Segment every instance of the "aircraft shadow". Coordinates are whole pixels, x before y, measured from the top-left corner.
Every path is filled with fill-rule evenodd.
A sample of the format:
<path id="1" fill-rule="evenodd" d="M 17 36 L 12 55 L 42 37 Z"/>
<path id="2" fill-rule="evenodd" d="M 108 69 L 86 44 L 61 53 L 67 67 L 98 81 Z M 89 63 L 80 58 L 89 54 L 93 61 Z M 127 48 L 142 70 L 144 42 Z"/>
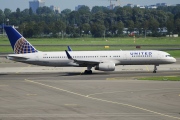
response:
<path id="1" fill-rule="evenodd" d="M 97 75 L 98 76 L 105 75 L 109 76 L 107 75 L 123 75 L 128 74 L 126 75 L 133 74 L 152 74 L 150 73 L 154 74 L 152 72 L 148 72 L 147 70 L 147 72 L 145 71 L 141 72 L 137 71 L 132 71 L 134 72 L 130 71 L 132 72 L 126 71 L 121 72 L 123 71 L 116 71 L 112 72 L 95 72 L 91 74 L 86 74 L 78 72 L 73 72 L 59 73 L 62 74 L 58 76 L 90 76 Z"/>

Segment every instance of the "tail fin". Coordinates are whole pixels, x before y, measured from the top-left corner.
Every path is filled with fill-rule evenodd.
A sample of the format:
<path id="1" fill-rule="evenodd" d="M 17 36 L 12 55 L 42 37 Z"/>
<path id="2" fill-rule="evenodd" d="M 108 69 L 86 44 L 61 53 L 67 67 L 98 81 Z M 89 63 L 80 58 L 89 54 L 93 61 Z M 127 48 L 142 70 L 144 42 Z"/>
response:
<path id="1" fill-rule="evenodd" d="M 4 28 L 8 37 L 12 47 L 15 54 L 19 54 L 32 53 L 39 52 L 23 37 L 14 27 L 10 26 L 4 26 Z"/>

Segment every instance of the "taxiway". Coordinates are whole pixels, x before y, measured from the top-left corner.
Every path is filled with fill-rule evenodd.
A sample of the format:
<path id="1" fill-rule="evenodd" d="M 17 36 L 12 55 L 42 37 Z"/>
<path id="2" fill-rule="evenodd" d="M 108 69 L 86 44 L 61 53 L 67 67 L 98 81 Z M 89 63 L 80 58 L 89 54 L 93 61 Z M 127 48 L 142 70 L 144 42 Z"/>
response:
<path id="1" fill-rule="evenodd" d="M 8 61 L 1 58 L 0 67 L 0 119 L 5 120 L 50 120 L 48 119 L 57 120 L 61 119 L 64 120 L 161 120 L 159 119 L 168 120 L 180 120 L 180 82 L 164 81 L 140 81 L 136 78 L 147 76 L 176 76 L 180 75 L 180 67 L 179 60 L 176 64 L 159 66 L 156 74 L 152 73 L 153 66 L 118 66 L 115 72 L 99 72 L 95 71 L 92 75 L 84 75 L 80 72 L 84 71 L 84 68 L 62 68 L 40 67 Z"/>

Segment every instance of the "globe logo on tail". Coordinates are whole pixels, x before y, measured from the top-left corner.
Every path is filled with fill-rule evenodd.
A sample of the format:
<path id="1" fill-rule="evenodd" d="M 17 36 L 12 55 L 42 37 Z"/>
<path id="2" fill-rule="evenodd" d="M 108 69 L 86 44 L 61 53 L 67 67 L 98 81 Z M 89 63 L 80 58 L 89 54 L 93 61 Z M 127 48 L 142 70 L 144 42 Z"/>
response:
<path id="1" fill-rule="evenodd" d="M 32 53 L 39 52 L 24 38 L 22 37 L 18 40 L 17 40 L 14 46 L 14 53 L 19 54 Z"/>

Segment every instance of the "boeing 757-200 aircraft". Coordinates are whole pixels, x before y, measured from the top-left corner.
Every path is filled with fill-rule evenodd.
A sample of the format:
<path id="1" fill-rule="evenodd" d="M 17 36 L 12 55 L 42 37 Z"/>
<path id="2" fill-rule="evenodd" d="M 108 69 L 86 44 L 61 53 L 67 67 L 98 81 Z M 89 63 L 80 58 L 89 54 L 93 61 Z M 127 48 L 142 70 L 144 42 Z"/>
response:
<path id="1" fill-rule="evenodd" d="M 154 71 L 152 72 L 156 73 L 157 67 L 161 64 L 168 64 L 175 63 L 176 59 L 172 57 L 171 56 L 171 55 L 167 53 L 162 51 L 150 50 L 142 50 L 114 51 L 77 51 L 69 52 L 65 50 L 66 51 L 58 52 L 43 52 L 39 51 L 28 42 L 14 27 L 10 26 L 4 26 L 4 28 L 6 32 L 14 52 L 14 54 L 10 54 L 6 57 L 10 60 L 36 65 L 44 66 L 63 67 L 87 67 L 87 70 L 84 71 L 85 74 L 92 74 L 92 70 L 91 70 L 94 66 L 95 70 L 105 71 L 113 71 L 115 70 L 115 66 L 120 65 L 154 65 Z"/>

